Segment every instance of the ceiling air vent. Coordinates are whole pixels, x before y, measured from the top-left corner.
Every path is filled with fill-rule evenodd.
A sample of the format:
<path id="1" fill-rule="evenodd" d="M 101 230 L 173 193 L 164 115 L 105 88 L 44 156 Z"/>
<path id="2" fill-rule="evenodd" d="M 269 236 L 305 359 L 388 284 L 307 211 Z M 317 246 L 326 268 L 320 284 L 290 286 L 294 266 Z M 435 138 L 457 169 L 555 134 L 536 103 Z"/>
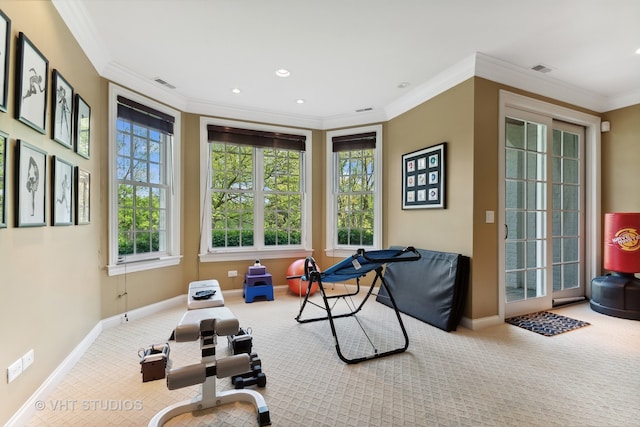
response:
<path id="1" fill-rule="evenodd" d="M 177 88 L 164 80 L 160 78 L 154 78 L 153 80 L 158 83 L 166 87 L 172 89 L 174 89 Z"/>
<path id="2" fill-rule="evenodd" d="M 544 65 L 540 64 L 537 65 L 531 68 L 532 70 L 543 73 L 548 73 L 553 70 L 552 69 Z"/>
<path id="3" fill-rule="evenodd" d="M 359 113 L 362 112 L 371 111 L 374 109 L 371 107 L 366 107 L 368 108 L 363 108 L 355 110 L 355 111 Z"/>

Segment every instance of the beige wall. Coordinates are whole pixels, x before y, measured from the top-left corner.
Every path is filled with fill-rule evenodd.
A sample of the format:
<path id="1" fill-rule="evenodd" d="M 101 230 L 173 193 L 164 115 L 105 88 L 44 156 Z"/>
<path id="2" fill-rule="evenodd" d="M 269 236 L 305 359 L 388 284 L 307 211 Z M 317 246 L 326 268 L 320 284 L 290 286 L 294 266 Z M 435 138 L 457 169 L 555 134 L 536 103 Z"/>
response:
<path id="1" fill-rule="evenodd" d="M 640 212 L 640 197 L 638 193 L 638 184 L 640 180 L 640 104 L 630 107 L 614 110 L 603 115 L 603 120 L 610 122 L 611 130 L 602 134 L 602 210 L 603 214 L 610 212 Z"/>
<path id="2" fill-rule="evenodd" d="M 2 375 L 0 382 L 0 424 L 4 424 L 34 392 L 100 320 L 102 261 L 101 232 L 104 226 L 100 189 L 103 185 L 103 166 L 101 159 L 106 149 L 106 84 L 98 75 L 58 15 L 51 3 L 43 1 L 0 1 L 0 8 L 12 21 L 8 111 L 0 114 L 0 130 L 9 133 L 7 176 L 7 211 L 8 227 L 0 230 L 0 335 L 3 341 L 0 353 L 0 368 Z M 17 139 L 25 140 L 47 152 L 49 158 L 54 155 L 92 172 L 91 225 L 23 228 L 15 227 L 15 200 L 14 181 Z M 51 103 L 47 102 L 46 136 L 15 120 L 14 86 L 16 79 L 16 38 L 21 30 L 49 61 L 49 71 L 57 69 L 91 107 L 91 159 L 86 160 L 51 139 L 50 125 Z M 35 363 L 11 384 L 6 383 L 6 368 L 31 349 L 35 350 Z M 50 224 L 50 204 L 51 200 L 50 165 L 48 161 L 47 168 L 47 223 Z"/>
<path id="3" fill-rule="evenodd" d="M 384 246 L 399 245 L 410 245 L 423 249 L 459 253 L 473 258 L 473 191 L 474 167 L 473 158 L 474 136 L 474 80 L 470 79 L 391 120 L 385 125 L 384 144 Z M 445 209 L 425 209 L 401 210 L 401 159 L 403 154 L 438 144 L 446 141 L 446 188 Z"/>
<path id="4" fill-rule="evenodd" d="M 0 329 L 4 340 L 0 356 L 0 369 L 4 370 L 30 349 L 35 349 L 35 364 L 9 385 L 0 380 L 0 423 L 5 423 L 102 319 L 185 293 L 189 281 L 216 277 L 224 289 L 239 289 L 243 278 L 227 279 L 227 270 L 244 271 L 250 262 L 198 263 L 199 235 L 199 115 L 182 114 L 182 262 L 178 266 L 111 277 L 105 271 L 108 247 L 107 200 L 108 155 L 107 150 L 107 82 L 100 78 L 50 3 L 45 1 L 0 1 L 0 7 L 12 20 L 13 27 L 8 113 L 0 113 L 0 129 L 10 134 L 7 176 L 8 227 L 0 230 Z M 498 211 L 498 92 L 504 89 L 589 113 L 593 112 L 520 91 L 480 78 L 472 78 L 403 114 L 383 124 L 384 245 L 411 245 L 428 249 L 461 253 L 472 258 L 471 286 L 464 315 L 473 320 L 498 314 L 497 224 L 484 224 L 485 210 Z M 91 135 L 92 159 L 86 160 L 53 141 L 49 134 L 43 135 L 14 120 L 15 40 L 18 31 L 23 31 L 50 61 L 50 69 L 57 68 L 92 107 Z M 15 228 L 13 181 L 16 139 L 23 139 L 92 173 L 91 224 L 86 226 Z M 611 131 L 602 137 L 602 211 L 640 211 L 640 203 L 633 186 L 640 178 L 636 164 L 640 154 L 640 105 L 605 113 L 602 119 L 611 121 Z M 402 211 L 400 195 L 402 154 L 447 141 L 447 209 Z M 314 255 L 321 266 L 329 266 L 340 259 L 325 257 L 325 131 L 314 130 L 312 146 L 313 160 L 313 239 Z M 291 259 L 269 260 L 268 266 L 276 284 L 284 284 L 284 276 Z M 148 344 L 142 336 L 140 346 Z M 128 296 L 118 298 L 126 290 Z"/>
<path id="5" fill-rule="evenodd" d="M 384 216 L 385 230 L 383 242 L 385 247 L 392 245 L 412 245 L 419 248 L 460 253 L 470 257 L 472 253 L 472 212 L 470 208 L 473 198 L 473 78 L 391 120 L 385 125 L 384 144 Z M 403 154 L 438 144 L 446 141 L 446 209 L 423 209 L 401 210 L 401 159 Z"/>

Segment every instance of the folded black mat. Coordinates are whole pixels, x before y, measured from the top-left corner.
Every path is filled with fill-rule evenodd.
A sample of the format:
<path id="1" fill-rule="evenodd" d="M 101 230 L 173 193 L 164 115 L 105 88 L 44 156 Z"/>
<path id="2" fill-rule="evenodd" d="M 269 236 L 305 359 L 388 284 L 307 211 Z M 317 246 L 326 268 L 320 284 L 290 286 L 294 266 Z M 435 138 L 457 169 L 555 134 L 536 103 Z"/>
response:
<path id="1" fill-rule="evenodd" d="M 469 279 L 470 258 L 459 254 L 417 249 L 422 257 L 419 261 L 388 263 L 385 268 L 384 277 L 394 298 L 399 311 L 446 331 L 456 330 L 458 324 L 463 314 Z M 387 293 L 382 286 L 376 300 L 386 305 L 391 306 Z"/>

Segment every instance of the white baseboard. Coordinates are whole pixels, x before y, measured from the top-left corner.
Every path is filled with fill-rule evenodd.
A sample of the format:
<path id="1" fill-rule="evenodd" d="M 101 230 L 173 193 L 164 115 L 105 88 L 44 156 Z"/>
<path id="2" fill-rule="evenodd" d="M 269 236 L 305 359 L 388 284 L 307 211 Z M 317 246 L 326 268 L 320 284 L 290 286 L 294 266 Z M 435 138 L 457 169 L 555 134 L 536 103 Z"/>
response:
<path id="1" fill-rule="evenodd" d="M 102 331 L 116 326 L 127 321 L 133 321 L 156 313 L 165 309 L 174 307 L 178 305 L 183 305 L 186 311 L 187 295 L 185 294 L 173 298 L 133 310 L 101 320 L 70 353 L 64 360 L 40 386 L 26 402 L 22 406 L 8 421 L 4 427 L 18 427 L 26 425 L 36 412 L 37 401 L 45 401 L 85 353 Z"/>
<path id="2" fill-rule="evenodd" d="M 182 304 L 186 310 L 187 302 L 187 295 L 183 294 L 172 298 L 142 307 L 101 320 L 104 329 L 108 329 L 112 327 L 117 326 L 128 321 L 137 320 L 156 313 L 165 309 L 172 308 Z"/>
<path id="3" fill-rule="evenodd" d="M 477 330 L 492 326 L 499 325 L 505 321 L 497 315 L 482 318 L 474 319 L 470 319 L 466 317 L 463 317 L 460 322 L 460 325 L 468 329 L 473 330 Z"/>
<path id="4" fill-rule="evenodd" d="M 26 425 L 31 418 L 35 415 L 36 407 L 38 401 L 46 401 L 46 399 L 55 389 L 81 358 L 87 350 L 103 330 L 102 322 L 99 322 L 41 385 L 34 393 L 8 421 L 5 427 L 21 426 Z"/>

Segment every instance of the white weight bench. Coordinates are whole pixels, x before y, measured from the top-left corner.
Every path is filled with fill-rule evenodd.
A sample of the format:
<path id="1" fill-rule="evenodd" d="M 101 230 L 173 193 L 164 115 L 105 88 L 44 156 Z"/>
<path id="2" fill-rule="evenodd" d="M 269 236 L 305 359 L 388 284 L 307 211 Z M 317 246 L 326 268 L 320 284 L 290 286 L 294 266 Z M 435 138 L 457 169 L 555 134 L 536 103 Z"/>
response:
<path id="1" fill-rule="evenodd" d="M 253 404 L 257 411 L 257 418 L 259 426 L 271 425 L 270 417 L 267 405 L 262 395 L 255 390 L 232 390 L 216 392 L 216 378 L 224 378 L 244 373 L 251 370 L 250 355 L 245 353 L 216 359 L 215 348 L 218 336 L 236 335 L 239 330 L 239 321 L 227 307 L 216 307 L 186 311 L 175 330 L 175 342 L 183 342 L 200 340 L 201 356 L 201 363 L 194 364 L 170 370 L 167 375 L 167 388 L 173 390 L 198 384 L 202 385 L 200 392 L 194 399 L 176 403 L 167 407 L 155 415 L 148 424 L 149 427 L 163 426 L 168 420 L 185 413 L 197 411 L 235 402 L 245 402 Z"/>
<path id="2" fill-rule="evenodd" d="M 191 282 L 189 285 L 188 296 L 188 309 L 191 310 L 214 307 L 219 307 L 224 306 L 224 298 L 218 281 L 214 279 L 209 280 L 203 280 Z M 198 299 L 197 294 L 200 292 L 215 292 L 213 295 L 205 299 Z"/>

